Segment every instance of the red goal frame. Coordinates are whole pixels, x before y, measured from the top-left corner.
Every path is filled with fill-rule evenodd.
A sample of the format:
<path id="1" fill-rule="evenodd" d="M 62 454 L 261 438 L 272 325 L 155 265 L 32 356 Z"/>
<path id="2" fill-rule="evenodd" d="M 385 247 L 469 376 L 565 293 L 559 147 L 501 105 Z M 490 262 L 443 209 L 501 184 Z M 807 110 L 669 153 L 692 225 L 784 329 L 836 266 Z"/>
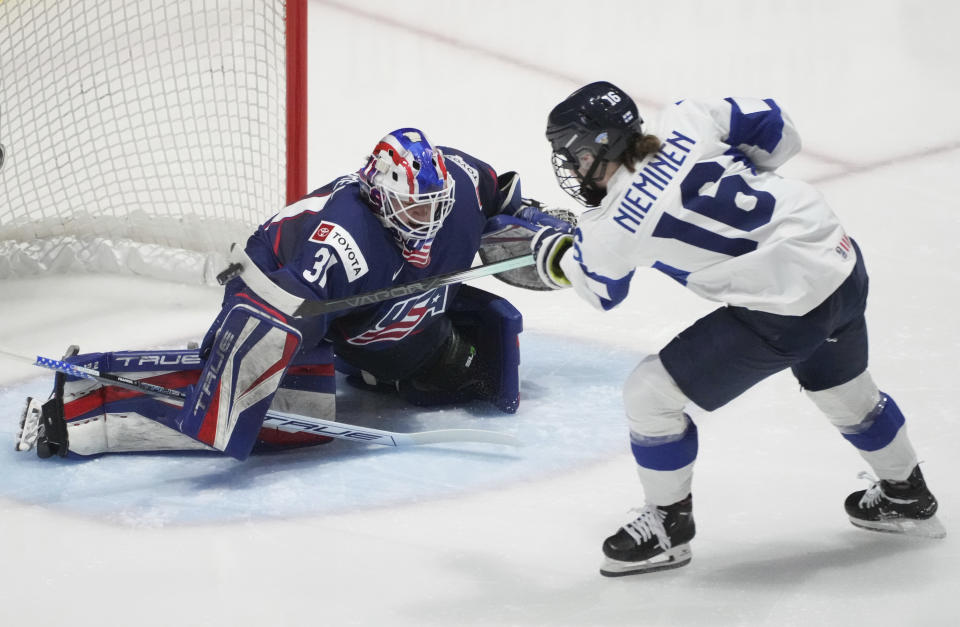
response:
<path id="1" fill-rule="evenodd" d="M 307 0 L 286 0 L 286 61 L 287 83 L 287 175 L 286 198 L 287 204 L 292 204 L 301 198 L 307 191 Z"/>

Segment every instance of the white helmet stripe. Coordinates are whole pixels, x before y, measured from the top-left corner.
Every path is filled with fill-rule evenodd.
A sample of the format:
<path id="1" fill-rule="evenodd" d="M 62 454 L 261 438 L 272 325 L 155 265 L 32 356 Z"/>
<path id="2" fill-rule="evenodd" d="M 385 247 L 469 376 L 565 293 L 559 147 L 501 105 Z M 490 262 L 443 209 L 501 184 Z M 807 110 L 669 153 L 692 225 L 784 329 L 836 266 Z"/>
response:
<path id="1" fill-rule="evenodd" d="M 408 151 L 391 135 L 389 135 L 382 140 L 389 145 L 393 150 L 393 160 L 394 164 L 404 167 L 406 174 L 409 191 L 410 194 L 419 194 L 419 184 L 410 164 L 404 155 Z"/>

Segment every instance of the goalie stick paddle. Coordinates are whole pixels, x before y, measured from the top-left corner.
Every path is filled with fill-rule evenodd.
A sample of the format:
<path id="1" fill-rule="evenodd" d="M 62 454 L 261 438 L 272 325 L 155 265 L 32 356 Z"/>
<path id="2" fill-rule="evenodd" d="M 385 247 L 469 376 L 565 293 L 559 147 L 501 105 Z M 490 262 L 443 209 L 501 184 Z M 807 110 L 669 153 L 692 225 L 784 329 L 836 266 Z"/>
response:
<path id="1" fill-rule="evenodd" d="M 299 317 L 317 316 L 336 311 L 371 304 L 392 298 L 422 293 L 444 285 L 463 282 L 477 278 L 535 264 L 534 254 L 526 254 L 492 263 L 430 277 L 422 280 L 363 293 L 343 298 L 320 301 L 316 300 L 306 300 L 294 311 L 294 316 Z"/>
<path id="2" fill-rule="evenodd" d="M 440 443 L 469 442 L 500 444 L 520 447 L 520 441 L 508 434 L 485 430 L 467 429 L 449 429 L 406 433 L 392 432 L 284 412 L 269 410 L 264 419 L 264 425 L 289 433 L 306 432 L 341 439 L 398 447 Z M 101 383 L 144 393 L 177 405 L 182 405 L 186 397 L 184 393 L 177 390 L 112 374 L 38 355 L 35 359 L 0 349 L 0 355 L 34 365 L 78 377 L 97 381 Z"/>

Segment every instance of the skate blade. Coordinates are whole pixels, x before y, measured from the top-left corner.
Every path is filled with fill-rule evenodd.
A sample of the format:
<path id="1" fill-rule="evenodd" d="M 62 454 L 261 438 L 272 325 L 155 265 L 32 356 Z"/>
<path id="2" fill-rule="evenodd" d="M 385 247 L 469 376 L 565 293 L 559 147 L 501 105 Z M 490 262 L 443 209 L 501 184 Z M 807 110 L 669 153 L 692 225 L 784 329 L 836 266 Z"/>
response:
<path id="1" fill-rule="evenodd" d="M 609 577 L 615 577 L 654 572 L 678 568 L 688 564 L 692 558 L 692 553 L 688 544 L 683 544 L 672 548 L 650 559 L 637 562 L 630 562 L 615 560 L 606 556 L 600 570 L 600 574 Z"/>
<path id="2" fill-rule="evenodd" d="M 857 527 L 873 531 L 936 539 L 944 538 L 946 534 L 946 529 L 936 516 L 923 520 L 903 519 L 879 521 L 864 521 L 851 518 L 851 523 Z"/>
<path id="3" fill-rule="evenodd" d="M 39 427 L 42 411 L 41 404 L 34 398 L 28 397 L 26 401 L 26 405 L 21 417 L 15 448 L 16 451 L 28 451 L 33 449 L 36 443 L 39 432 Z"/>

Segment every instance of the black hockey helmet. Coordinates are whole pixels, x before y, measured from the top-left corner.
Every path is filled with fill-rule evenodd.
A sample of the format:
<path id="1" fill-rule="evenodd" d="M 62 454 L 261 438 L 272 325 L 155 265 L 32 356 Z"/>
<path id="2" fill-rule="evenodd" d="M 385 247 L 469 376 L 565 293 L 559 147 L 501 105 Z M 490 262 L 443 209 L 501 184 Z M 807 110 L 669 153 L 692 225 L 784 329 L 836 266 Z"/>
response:
<path id="1" fill-rule="evenodd" d="M 546 136 L 552 147 L 552 161 L 556 177 L 562 189 L 586 206 L 598 206 L 606 192 L 597 185 L 599 173 L 603 173 L 607 163 L 620 157 L 634 138 L 642 133 L 642 119 L 633 100 L 619 88 L 609 82 L 599 81 L 587 85 L 574 92 L 552 110 L 548 117 Z"/>

